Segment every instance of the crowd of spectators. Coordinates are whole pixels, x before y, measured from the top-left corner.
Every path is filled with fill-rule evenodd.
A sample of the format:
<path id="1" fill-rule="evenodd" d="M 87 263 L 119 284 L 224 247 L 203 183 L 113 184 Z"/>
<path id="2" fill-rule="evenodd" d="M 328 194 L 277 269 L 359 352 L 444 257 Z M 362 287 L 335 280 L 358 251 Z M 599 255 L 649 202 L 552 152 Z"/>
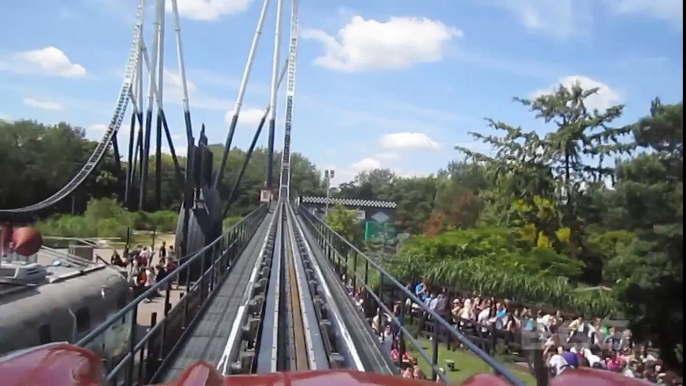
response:
<path id="1" fill-rule="evenodd" d="M 418 321 L 420 332 L 430 330 L 434 323 L 425 323 L 432 318 L 425 308 L 433 311 L 468 337 L 496 337 L 524 351 L 536 343 L 543 351 L 543 361 L 552 378 L 572 369 L 585 367 L 620 373 L 627 377 L 643 379 L 657 384 L 682 385 L 683 381 L 673 372 L 667 371 L 650 341 L 638 343 L 633 341 L 633 334 L 626 326 L 609 320 L 593 319 L 561 312 L 527 307 L 510 300 L 479 296 L 452 296 L 447 289 L 432 290 L 425 281 L 414 286 L 408 285 L 407 289 L 411 292 L 424 304 L 425 309 L 408 298 L 404 303 L 394 300 L 386 304 L 398 318 L 401 314 L 409 315 Z M 370 318 L 371 327 L 380 338 L 382 348 L 388 352 L 394 361 L 402 363 L 401 373 L 404 377 L 415 378 L 424 376 L 415 359 L 405 351 L 404 340 L 399 338 L 399 328 L 391 322 L 391 317 L 377 308 L 373 310 L 374 316 Z M 365 302 L 369 301 L 363 289 L 357 290 L 349 283 L 348 288 L 360 309 L 367 310 Z M 447 338 L 448 349 L 458 349 L 461 345 Z M 426 334 L 431 340 L 432 334 Z"/>
<path id="2" fill-rule="evenodd" d="M 154 246 L 144 247 L 140 244 L 133 249 L 125 248 L 121 256 L 115 249 L 109 263 L 127 269 L 129 282 L 135 297 L 141 294 L 158 282 L 162 280 L 177 267 L 173 246 L 167 247 L 164 241 L 156 252 Z M 160 294 L 153 294 L 144 301 L 149 302 Z"/>

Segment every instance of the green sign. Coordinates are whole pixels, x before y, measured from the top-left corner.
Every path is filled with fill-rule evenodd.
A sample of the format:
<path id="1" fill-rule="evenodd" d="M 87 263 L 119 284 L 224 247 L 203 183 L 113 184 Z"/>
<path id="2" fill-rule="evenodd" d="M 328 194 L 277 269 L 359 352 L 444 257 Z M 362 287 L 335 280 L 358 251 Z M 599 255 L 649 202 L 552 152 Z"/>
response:
<path id="1" fill-rule="evenodd" d="M 395 224 L 372 222 L 374 221 L 369 221 L 365 223 L 365 241 L 380 241 L 394 239 L 396 235 Z"/>

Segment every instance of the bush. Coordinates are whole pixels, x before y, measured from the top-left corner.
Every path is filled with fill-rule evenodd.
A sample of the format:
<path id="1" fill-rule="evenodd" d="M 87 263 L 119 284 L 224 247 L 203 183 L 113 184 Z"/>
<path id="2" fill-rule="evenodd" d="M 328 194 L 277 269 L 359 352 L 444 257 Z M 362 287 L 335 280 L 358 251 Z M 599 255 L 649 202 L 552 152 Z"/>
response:
<path id="1" fill-rule="evenodd" d="M 162 232 L 175 232 L 178 219 L 178 213 L 173 211 L 169 211 L 147 212 L 139 211 L 132 214 L 133 216 L 133 227 L 137 230 L 146 230 L 150 231 L 155 230 Z"/>
<path id="2" fill-rule="evenodd" d="M 127 235 L 127 231 L 128 227 L 122 224 L 113 218 L 106 218 L 98 221 L 97 225 L 96 236 L 105 237 L 117 237 L 125 239 Z"/>
<path id="3" fill-rule="evenodd" d="M 518 241 L 523 235 L 502 228 L 483 228 L 449 231 L 432 238 L 418 237 L 404 246 L 400 254 L 385 264 L 392 275 L 406 282 L 415 282 L 424 278 L 436 285 L 444 285 L 458 291 L 476 292 L 481 294 L 552 306 L 562 310 L 601 316 L 607 316 L 619 309 L 617 300 L 612 293 L 584 292 L 574 292 L 576 286 L 568 279 L 578 276 L 583 266 L 580 262 L 549 249 L 524 247 Z"/>
<path id="4" fill-rule="evenodd" d="M 93 199 L 89 201 L 85 214 L 81 216 L 62 215 L 52 216 L 33 225 L 45 236 L 68 237 L 116 237 L 126 239 L 127 228 L 150 231 L 155 230 L 159 232 L 175 232 L 178 217 L 178 213 L 171 211 L 160 211 L 151 213 L 145 212 L 129 212 L 113 199 Z"/>
<path id="5" fill-rule="evenodd" d="M 178 213 L 173 211 L 159 211 L 157 212 L 150 213 L 153 225 L 157 231 L 166 232 L 175 232 L 178 220 Z"/>
<path id="6" fill-rule="evenodd" d="M 94 237 L 97 233 L 97 226 L 94 221 L 83 216 L 78 216 L 65 215 L 61 216 L 53 216 L 43 221 L 38 222 L 34 225 L 36 229 L 46 236 L 71 237 Z"/>
<path id="7" fill-rule="evenodd" d="M 223 227 L 224 231 L 228 230 L 230 228 L 234 225 L 238 223 L 242 218 L 241 216 L 231 216 L 233 217 L 228 217 L 223 220 Z"/>

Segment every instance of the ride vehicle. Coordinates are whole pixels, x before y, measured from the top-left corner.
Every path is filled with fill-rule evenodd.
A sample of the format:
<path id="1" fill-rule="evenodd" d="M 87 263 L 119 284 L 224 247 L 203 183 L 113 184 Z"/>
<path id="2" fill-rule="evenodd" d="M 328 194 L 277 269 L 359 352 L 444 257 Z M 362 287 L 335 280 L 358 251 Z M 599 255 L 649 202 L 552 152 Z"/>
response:
<path id="1" fill-rule="evenodd" d="M 0 359 L 0 378 L 3 386 L 98 386 L 106 384 L 104 377 L 104 369 L 99 356 L 93 352 L 86 349 L 63 343 L 55 343 L 12 353 Z M 223 377 L 209 364 L 201 362 L 188 367 L 178 380 L 168 386 L 301 386 L 309 385 L 344 386 L 417 386 L 435 384 L 430 382 L 356 371 L 340 370 L 277 373 Z M 635 386 L 646 385 L 641 381 L 625 377 L 620 374 L 604 371 L 588 369 L 579 369 L 566 372 L 550 381 L 551 386 Z M 481 374 L 468 379 L 461 385 L 466 386 L 506 386 L 508 382 L 490 374 Z"/>

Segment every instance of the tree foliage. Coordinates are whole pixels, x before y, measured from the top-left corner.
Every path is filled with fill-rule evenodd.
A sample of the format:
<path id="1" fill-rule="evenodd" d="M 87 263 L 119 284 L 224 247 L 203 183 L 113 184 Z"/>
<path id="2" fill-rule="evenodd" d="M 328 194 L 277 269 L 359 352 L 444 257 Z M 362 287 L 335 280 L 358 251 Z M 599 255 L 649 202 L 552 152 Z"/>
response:
<path id="1" fill-rule="evenodd" d="M 601 316 L 618 312 L 630 320 L 637 336 L 652 337 L 666 362 L 673 365 L 678 362 L 683 341 L 683 140 L 683 103 L 668 105 L 657 100 L 652 104 L 649 115 L 632 125 L 616 125 L 624 106 L 614 106 L 602 111 L 589 109 L 586 102 L 597 90 L 585 90 L 576 85 L 569 88 L 560 86 L 553 93 L 530 100 L 514 98 L 551 129 L 546 134 L 490 119 L 486 123 L 498 134 L 472 133 L 475 138 L 490 146 L 491 152 L 482 154 L 467 148 L 458 148 L 467 158 L 463 161 L 452 162 L 433 176 L 417 178 L 399 178 L 389 171 L 372 171 L 362 174 L 354 181 L 341 187 L 337 194 L 350 198 L 391 199 L 397 203 L 396 228 L 418 236 L 404 243 L 400 253 L 387 263 L 394 274 L 407 282 L 427 278 L 435 284 L 491 296 L 512 297 L 525 302 L 539 302 L 570 311 Z M 613 291 L 576 291 L 598 285 L 609 286 Z"/>
<path id="2" fill-rule="evenodd" d="M 86 161 L 96 146 L 96 142 L 87 139 L 85 129 L 62 123 L 51 126 L 28 120 L 9 122 L 0 120 L 0 208 L 13 208 L 27 206 L 40 201 L 55 193 L 70 180 Z M 85 181 L 69 199 L 63 201 L 53 208 L 55 214 L 73 213 L 78 214 L 85 212 L 90 199 L 115 198 L 122 204 L 125 182 L 124 173 L 117 169 L 113 150 L 109 149 L 94 174 Z M 256 148 L 252 156 L 236 195 L 230 212 L 232 216 L 244 214 L 254 209 L 259 203 L 259 191 L 265 184 L 267 157 L 265 148 Z M 182 195 L 171 156 L 163 153 L 161 171 L 162 183 L 160 208 L 154 206 L 154 174 L 155 162 L 154 149 L 151 150 L 145 210 L 152 211 L 167 210 L 178 212 Z M 312 162 L 298 153 L 292 153 L 291 186 L 295 195 L 321 195 L 324 191 L 320 172 Z M 233 148 L 229 155 L 223 179 L 219 188 L 222 199 L 226 200 L 233 186 L 246 153 L 238 148 Z M 223 149 L 222 145 L 211 145 L 215 172 L 218 168 Z M 130 200 L 125 206 L 132 211 L 137 211 L 138 187 L 134 186 L 130 194 Z M 277 152 L 274 156 L 276 174 L 279 169 L 281 154 Z M 185 158 L 179 153 L 180 165 L 185 166 Z M 120 151 L 128 148 L 128 144 L 119 143 Z M 127 169 L 126 160 L 121 159 L 122 168 Z"/>
<path id="3" fill-rule="evenodd" d="M 337 205 L 330 209 L 325 218 L 326 223 L 336 232 L 347 240 L 355 245 L 360 243 L 362 239 L 362 231 L 359 220 L 357 219 L 355 210 L 347 210 L 341 205 Z"/>

